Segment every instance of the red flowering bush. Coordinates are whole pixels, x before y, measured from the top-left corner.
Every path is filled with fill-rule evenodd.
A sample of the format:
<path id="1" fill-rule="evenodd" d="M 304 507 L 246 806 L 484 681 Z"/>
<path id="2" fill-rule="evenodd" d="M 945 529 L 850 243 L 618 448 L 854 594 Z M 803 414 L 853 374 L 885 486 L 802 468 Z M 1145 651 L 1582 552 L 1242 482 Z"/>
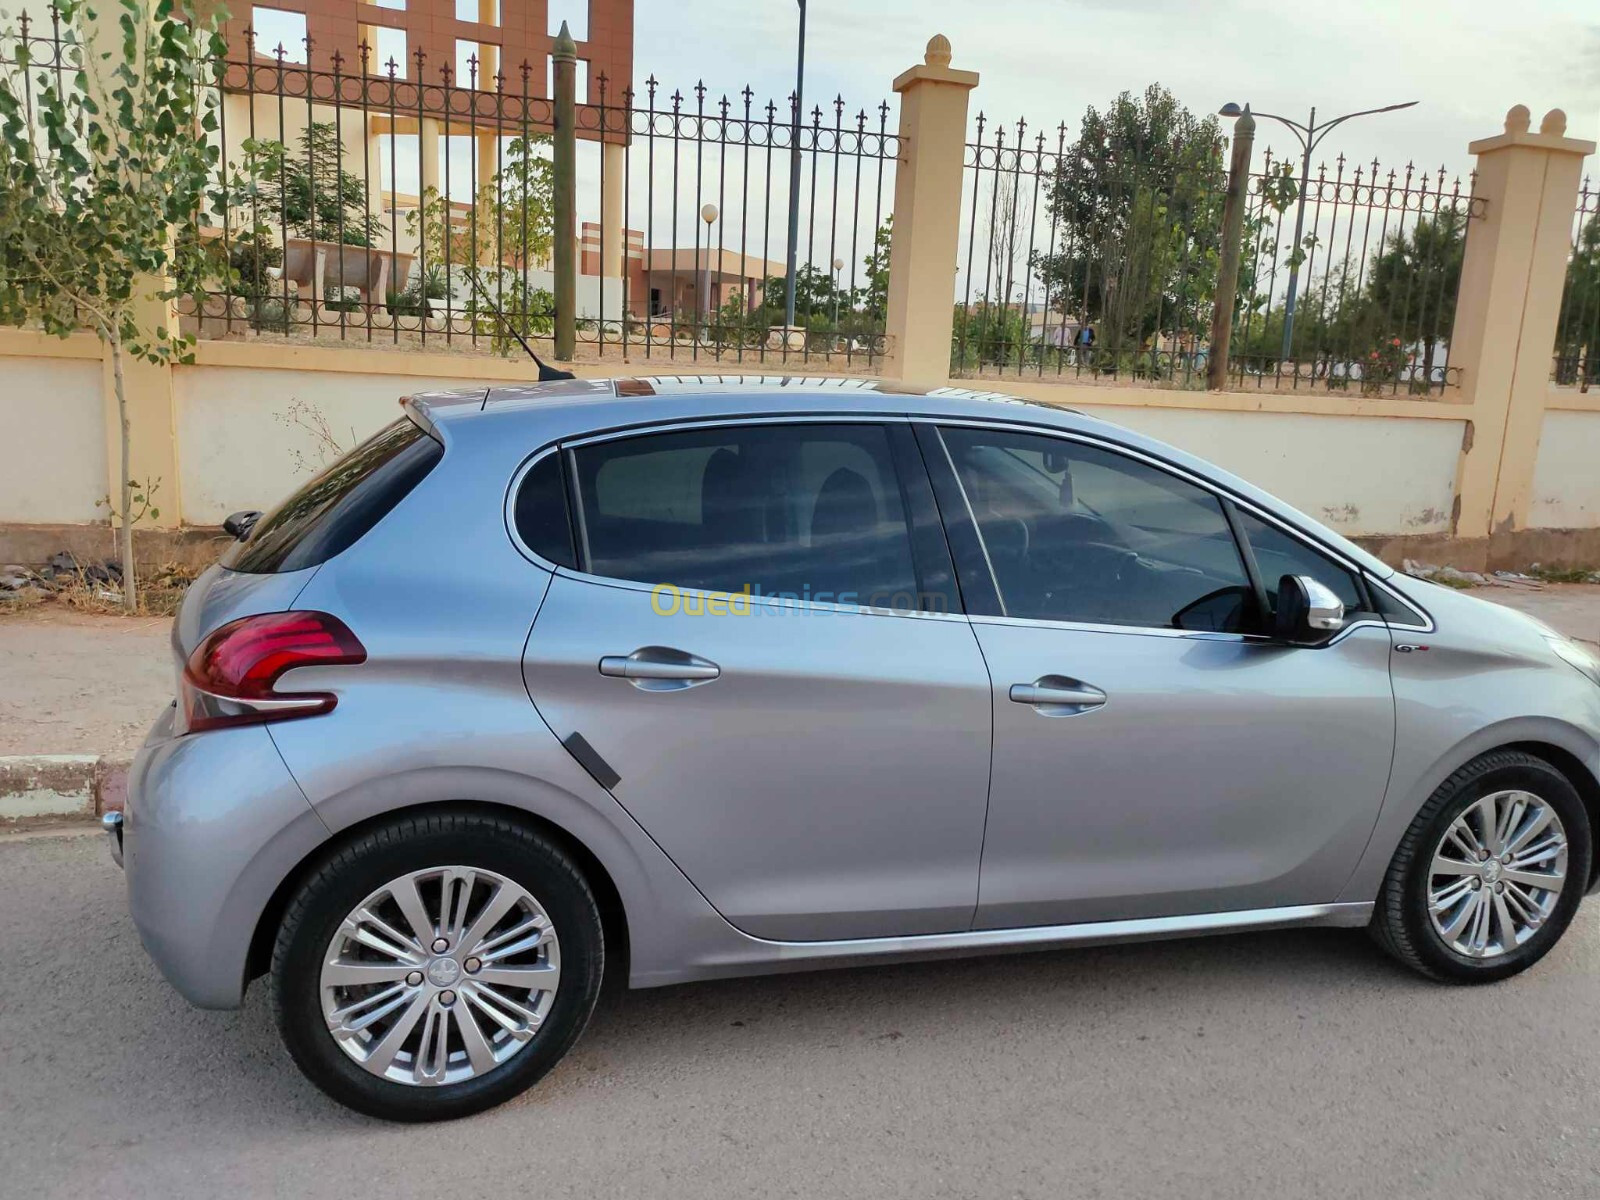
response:
<path id="1" fill-rule="evenodd" d="M 1361 361 L 1362 394 L 1368 396 L 1377 395 L 1392 388 L 1400 378 L 1401 372 L 1407 363 L 1408 355 L 1400 338 L 1396 336 L 1379 340 L 1376 345 Z"/>

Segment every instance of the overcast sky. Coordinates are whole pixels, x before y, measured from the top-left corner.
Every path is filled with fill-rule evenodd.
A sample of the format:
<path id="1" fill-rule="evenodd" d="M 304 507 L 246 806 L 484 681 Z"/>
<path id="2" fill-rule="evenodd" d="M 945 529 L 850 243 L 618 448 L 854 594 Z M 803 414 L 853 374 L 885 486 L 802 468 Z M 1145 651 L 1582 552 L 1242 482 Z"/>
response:
<path id="1" fill-rule="evenodd" d="M 887 97 L 893 76 L 920 60 L 928 36 L 943 32 L 953 44 L 953 65 L 981 73 L 972 106 L 1006 121 L 1026 116 L 1032 130 L 1067 120 L 1069 141 L 1084 108 L 1158 80 L 1197 113 L 1233 100 L 1303 119 L 1313 104 L 1326 116 L 1415 98 L 1418 108 L 1352 122 L 1329 137 L 1328 151 L 1395 164 L 1466 166 L 1466 142 L 1500 131 L 1505 111 L 1516 102 L 1530 106 L 1535 127 L 1546 110 L 1561 106 L 1569 115 L 1569 134 L 1594 139 L 1600 120 L 1600 0 L 1193 0 L 809 0 L 807 105 L 842 94 L 852 112 Z M 713 93 L 733 93 L 749 82 L 761 100 L 786 96 L 794 84 L 795 0 L 637 0 L 636 74 L 686 89 L 702 76 Z M 1286 143 L 1263 124 L 1256 142 Z"/>

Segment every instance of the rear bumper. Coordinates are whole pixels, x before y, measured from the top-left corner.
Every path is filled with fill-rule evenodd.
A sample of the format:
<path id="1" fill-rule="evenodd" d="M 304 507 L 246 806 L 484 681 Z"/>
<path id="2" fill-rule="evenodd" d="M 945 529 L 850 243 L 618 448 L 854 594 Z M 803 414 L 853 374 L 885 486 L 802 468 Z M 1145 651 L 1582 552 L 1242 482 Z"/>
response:
<path id="1" fill-rule="evenodd" d="M 329 835 L 284 764 L 265 727 L 246 727 L 173 738 L 163 717 L 134 761 L 120 838 L 131 913 L 144 946 L 168 981 L 193 1004 L 206 1008 L 233 1008 L 242 1003 L 248 954 L 260 917 L 281 881 Z"/>

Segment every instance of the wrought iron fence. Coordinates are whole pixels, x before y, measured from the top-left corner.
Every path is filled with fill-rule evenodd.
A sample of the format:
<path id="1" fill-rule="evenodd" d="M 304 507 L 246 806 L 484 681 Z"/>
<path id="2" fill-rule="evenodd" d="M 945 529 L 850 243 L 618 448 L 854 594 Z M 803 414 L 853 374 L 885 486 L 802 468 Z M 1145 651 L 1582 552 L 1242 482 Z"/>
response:
<path id="1" fill-rule="evenodd" d="M 248 28 L 210 68 L 217 99 L 219 165 L 210 203 L 179 236 L 199 239 L 216 265 L 204 291 L 178 300 L 184 327 L 202 337 L 309 338 L 519 353 L 517 334 L 538 343 L 552 334 L 555 315 L 555 212 L 571 203 L 578 233 L 574 256 L 578 357 L 813 363 L 869 371 L 882 359 L 888 272 L 888 215 L 900 146 L 888 103 L 850 113 L 842 97 L 798 117 L 791 102 L 758 104 L 752 89 L 718 97 L 703 84 L 670 92 L 652 76 L 638 93 L 597 74 L 575 104 L 576 172 L 570 185 L 558 177 L 551 150 L 558 112 L 541 65 L 494 71 L 473 53 L 456 63 L 431 64 L 422 52 L 384 61 L 363 41 L 355 61 L 313 45 L 260 47 Z M 30 87 L 70 80 L 74 69 L 54 8 L 48 22 L 18 21 Z M 794 330 L 784 334 L 789 176 L 792 165 L 802 176 Z"/>
<path id="2" fill-rule="evenodd" d="M 1558 321 L 1552 378 L 1559 385 L 1576 386 L 1585 391 L 1600 381 L 1600 189 L 1591 178 L 1586 178 L 1580 188 L 1573 218 L 1572 243 Z"/>
<path id="3" fill-rule="evenodd" d="M 966 154 L 964 238 L 952 349 L 952 372 L 970 376 L 1068 376 L 1076 381 L 1204 388 L 1228 180 L 1222 131 L 1211 121 L 1157 143 L 1109 152 L 1070 137 L 1066 124 L 1030 134 L 1026 122 L 998 125 L 979 114 Z M 1275 156 L 1269 147 L 1249 174 L 1229 375 L 1232 388 L 1314 388 L 1374 395 L 1437 393 L 1458 380 L 1447 359 L 1467 227 L 1483 208 L 1471 185 L 1446 171 L 1388 170 L 1375 162 L 1352 167 L 1344 158 L 1311 171 Z M 1287 297 L 1291 276 L 1297 293 L 1291 320 Z M 1303 233 L 1297 243 L 1292 230 L 1303 209 Z"/>

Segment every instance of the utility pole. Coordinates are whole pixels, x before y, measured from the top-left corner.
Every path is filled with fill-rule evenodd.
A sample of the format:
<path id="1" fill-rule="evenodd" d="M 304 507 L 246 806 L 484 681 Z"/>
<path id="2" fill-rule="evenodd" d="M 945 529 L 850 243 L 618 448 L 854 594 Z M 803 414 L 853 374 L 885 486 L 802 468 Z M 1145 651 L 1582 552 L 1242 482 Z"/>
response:
<path id="1" fill-rule="evenodd" d="M 1291 347 L 1298 290 L 1298 281 L 1311 159 L 1316 147 L 1333 128 L 1353 118 L 1405 109 L 1417 105 L 1417 100 L 1344 114 L 1318 127 L 1315 107 L 1311 108 L 1308 122 L 1303 123 L 1274 114 L 1258 112 L 1252 115 L 1277 121 L 1291 130 L 1303 148 L 1295 227 L 1285 305 L 1285 316 L 1280 357 L 1290 359 Z M 1220 116 L 1237 117 L 1250 110 L 1248 104 L 1242 110 L 1237 103 L 1228 103 L 1220 111 Z"/>
<path id="2" fill-rule="evenodd" d="M 803 106 L 803 91 L 806 33 L 806 0 L 798 0 L 799 14 L 797 69 L 791 125 L 791 149 L 788 223 L 785 325 L 792 328 L 796 322 L 796 282 L 800 192 L 801 153 L 800 140 Z"/>
<path id="3" fill-rule="evenodd" d="M 1223 216 L 1223 228 L 1212 320 L 1212 338 L 1207 363 L 1207 390 L 1223 390 L 1226 385 L 1241 250 L 1243 218 L 1248 198 L 1248 184 L 1255 123 L 1247 104 L 1235 122 Z"/>

